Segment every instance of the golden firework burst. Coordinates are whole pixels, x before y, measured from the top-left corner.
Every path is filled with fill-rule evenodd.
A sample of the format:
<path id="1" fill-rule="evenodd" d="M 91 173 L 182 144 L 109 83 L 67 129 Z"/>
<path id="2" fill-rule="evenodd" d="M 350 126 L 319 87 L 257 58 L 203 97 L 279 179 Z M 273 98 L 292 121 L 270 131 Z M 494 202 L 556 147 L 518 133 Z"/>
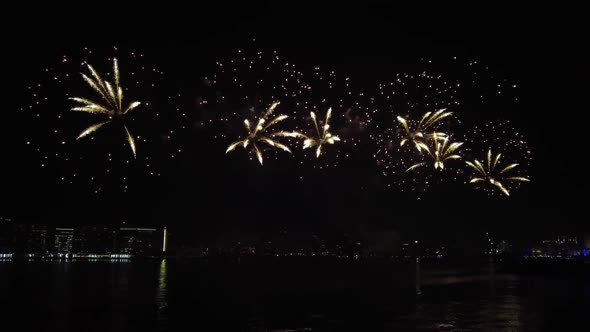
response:
<path id="1" fill-rule="evenodd" d="M 261 165 L 263 164 L 263 156 L 261 148 L 259 146 L 260 143 L 264 143 L 269 146 L 275 148 L 291 153 L 290 149 L 287 146 L 276 140 L 276 137 L 298 137 L 302 134 L 296 132 L 278 131 L 271 131 L 270 128 L 274 125 L 288 118 L 288 115 L 278 115 L 268 121 L 274 110 L 281 102 L 274 102 L 258 120 L 256 125 L 253 127 L 248 119 L 243 120 L 248 133 L 246 137 L 229 145 L 226 151 L 228 153 L 240 145 L 246 148 L 251 145 L 256 153 L 257 158 Z"/>
<path id="2" fill-rule="evenodd" d="M 331 134 L 329 130 L 330 128 L 329 121 L 330 121 L 332 109 L 330 107 L 327 112 L 325 120 L 323 126 L 319 125 L 315 112 L 309 112 L 316 131 L 317 136 L 313 137 L 298 133 L 298 135 L 304 138 L 303 149 L 311 148 L 317 146 L 316 151 L 316 158 L 320 156 L 322 150 L 322 146 L 327 143 L 328 144 L 333 144 L 338 141 L 340 141 L 339 137 Z"/>
<path id="3" fill-rule="evenodd" d="M 502 168 L 497 168 L 501 155 L 500 153 L 494 156 L 491 149 L 489 149 L 487 155 L 487 163 L 484 164 L 477 160 L 471 162 L 467 161 L 466 164 L 476 171 L 477 175 L 471 178 L 470 183 L 477 183 L 479 182 L 488 183 L 500 189 L 505 195 L 510 196 L 509 192 L 502 182 L 509 181 L 527 182 L 530 181 L 528 178 L 520 176 L 509 176 L 508 173 L 519 165 L 518 163 L 514 163 Z"/>
<path id="4" fill-rule="evenodd" d="M 435 170 L 444 170 L 444 162 L 448 160 L 459 159 L 462 157 L 456 153 L 459 148 L 464 143 L 458 142 L 449 143 L 449 139 L 448 135 L 435 132 L 427 136 L 431 138 L 434 145 L 434 153 L 431 153 L 429 148 L 425 150 L 428 154 L 432 158 L 434 162 L 434 166 Z M 409 167 L 406 172 L 425 165 L 429 162 L 420 162 Z"/>
<path id="5" fill-rule="evenodd" d="M 135 101 L 123 107 L 123 89 L 120 84 L 120 80 L 119 69 L 117 59 L 113 59 L 113 72 L 115 81 L 114 86 L 109 82 L 102 79 L 94 68 L 89 63 L 87 65 L 92 77 L 86 75 L 81 73 L 84 80 L 93 90 L 99 94 L 101 98 L 101 102 L 96 102 L 89 99 L 77 97 L 68 98 L 80 104 L 70 110 L 77 111 L 89 113 L 106 115 L 108 118 L 104 121 L 99 122 L 85 129 L 77 138 L 78 139 L 89 135 L 105 125 L 122 118 L 137 107 L 142 103 Z M 134 138 L 125 124 L 123 126 L 130 146 L 134 156 L 136 159 L 136 150 Z"/>
<path id="6" fill-rule="evenodd" d="M 408 120 L 398 115 L 397 119 L 403 127 L 405 131 L 405 135 L 400 142 L 400 147 L 409 142 L 413 143 L 413 144 L 421 154 L 423 151 L 430 152 L 430 151 L 426 143 L 427 135 L 424 134 L 429 128 L 438 122 L 452 114 L 452 112 L 445 112 L 447 109 L 441 109 L 433 113 L 429 112 L 425 113 L 415 127 L 411 129 Z M 447 136 L 443 133 L 433 133 L 440 137 Z"/>

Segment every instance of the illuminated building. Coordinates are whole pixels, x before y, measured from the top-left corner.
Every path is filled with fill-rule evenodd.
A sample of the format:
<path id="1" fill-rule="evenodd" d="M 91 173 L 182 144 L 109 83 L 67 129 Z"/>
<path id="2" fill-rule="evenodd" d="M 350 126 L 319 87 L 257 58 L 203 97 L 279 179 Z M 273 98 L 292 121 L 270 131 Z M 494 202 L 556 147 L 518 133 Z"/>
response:
<path id="1" fill-rule="evenodd" d="M 106 258 L 123 259 L 135 256 L 154 256 L 169 252 L 169 233 L 166 227 L 161 229 L 134 227 L 123 227 L 104 225 L 81 226 L 73 228 L 58 227 L 49 229 L 45 226 L 7 223 L 1 222 L 0 227 L 0 253 L 2 258 L 17 256 L 31 257 L 90 258 Z"/>
<path id="2" fill-rule="evenodd" d="M 53 235 L 54 241 L 53 240 L 54 250 L 55 253 L 70 253 L 73 251 L 74 233 L 74 228 L 55 228 L 55 231 Z"/>

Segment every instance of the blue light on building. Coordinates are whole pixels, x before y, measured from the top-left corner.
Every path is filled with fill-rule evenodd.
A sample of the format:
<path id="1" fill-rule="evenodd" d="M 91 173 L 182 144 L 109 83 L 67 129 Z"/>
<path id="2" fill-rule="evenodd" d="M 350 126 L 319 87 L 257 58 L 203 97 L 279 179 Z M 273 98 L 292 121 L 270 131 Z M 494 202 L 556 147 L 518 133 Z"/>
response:
<path id="1" fill-rule="evenodd" d="M 588 257 L 588 250 L 589 249 L 585 248 L 583 250 L 583 255 L 584 257 Z"/>

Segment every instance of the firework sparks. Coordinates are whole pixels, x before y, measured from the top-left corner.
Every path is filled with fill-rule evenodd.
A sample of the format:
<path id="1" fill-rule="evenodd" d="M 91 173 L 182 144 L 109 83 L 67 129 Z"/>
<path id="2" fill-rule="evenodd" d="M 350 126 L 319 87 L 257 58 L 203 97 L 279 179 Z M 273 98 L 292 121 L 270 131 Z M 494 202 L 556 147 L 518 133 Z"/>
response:
<path id="1" fill-rule="evenodd" d="M 102 100 L 101 102 L 95 102 L 86 98 L 74 97 L 68 98 L 80 104 L 70 110 L 77 111 L 95 114 L 102 114 L 108 116 L 108 120 L 97 123 L 89 127 L 80 134 L 77 139 L 82 138 L 91 134 L 105 125 L 118 120 L 122 118 L 131 111 L 137 108 L 142 103 L 135 101 L 126 106 L 123 106 L 123 90 L 120 84 L 120 77 L 117 59 L 113 59 L 113 71 L 115 82 L 114 87 L 109 81 L 103 80 L 90 64 L 87 65 L 92 77 L 81 74 L 84 80 L 93 90 L 99 94 Z M 134 139 L 127 126 L 123 124 L 124 129 L 126 133 L 128 141 L 134 156 L 136 159 L 136 151 Z"/>
<path id="2" fill-rule="evenodd" d="M 253 129 L 250 122 L 247 118 L 243 121 L 248 132 L 248 136 L 229 145 L 226 151 L 228 153 L 234 150 L 237 146 L 242 145 L 245 149 L 250 145 L 252 146 L 261 165 L 263 164 L 263 156 L 261 148 L 259 146 L 260 143 L 264 143 L 269 146 L 291 153 L 290 149 L 285 145 L 276 140 L 276 137 L 297 137 L 301 135 L 297 132 L 275 131 L 270 131 L 270 127 L 288 118 L 288 115 L 278 115 L 270 120 L 268 120 L 271 115 L 280 102 L 274 102 L 258 120 Z"/>
<path id="3" fill-rule="evenodd" d="M 310 115 L 316 131 L 318 137 L 312 137 L 301 134 L 299 135 L 304 138 L 303 149 L 311 148 L 317 146 L 316 151 L 316 157 L 319 158 L 321 151 L 323 145 L 327 143 L 329 144 L 333 144 L 338 141 L 341 141 L 339 137 L 331 134 L 329 130 L 330 128 L 329 121 L 330 121 L 332 109 L 330 107 L 327 112 L 325 120 L 323 126 L 319 126 L 315 112 L 311 112 Z"/>
<path id="4" fill-rule="evenodd" d="M 464 173 L 474 169 L 476 174 L 471 174 L 470 180 L 477 178 L 484 179 L 469 182 L 490 195 L 508 195 L 515 190 L 524 182 L 529 182 L 525 172 L 530 166 L 532 159 L 532 152 L 527 143 L 525 137 L 506 120 L 498 120 L 477 126 L 464 138 L 467 143 L 467 147 L 463 152 L 473 166 L 469 165 L 465 168 Z M 518 164 L 500 173 L 503 169 L 502 161 L 509 161 L 518 159 Z M 476 162 L 480 152 L 488 150 L 483 162 L 480 160 Z M 489 147 L 494 147 L 493 151 Z M 513 177 L 517 179 L 507 179 Z M 468 176 L 464 174 L 464 178 Z"/>
<path id="5" fill-rule="evenodd" d="M 489 149 L 487 155 L 487 162 L 483 163 L 478 160 L 471 162 L 467 161 L 466 164 L 476 171 L 476 175 L 472 177 L 469 183 L 477 183 L 479 182 L 488 183 L 500 189 L 505 195 L 510 196 L 509 192 L 502 182 L 509 181 L 513 181 L 526 182 L 530 181 L 528 178 L 520 176 L 509 176 L 508 173 L 519 165 L 518 163 L 514 163 L 502 168 L 497 167 L 501 157 L 500 153 L 494 156 L 491 149 Z"/>
<path id="6" fill-rule="evenodd" d="M 161 170 L 170 159 L 182 153 L 177 138 L 193 127 L 187 124 L 188 114 L 180 111 L 181 94 L 175 89 L 168 89 L 161 85 L 164 74 L 149 57 L 134 49 L 120 49 L 116 47 L 94 50 L 88 48 L 76 49 L 55 59 L 49 59 L 45 69 L 37 74 L 27 86 L 27 93 L 21 108 L 23 120 L 30 121 L 33 130 L 23 136 L 27 146 L 39 159 L 40 167 L 52 166 L 53 175 L 66 186 L 76 186 L 76 190 L 88 190 L 96 195 L 129 191 L 147 178 L 163 178 Z M 143 103 L 117 120 L 98 106 L 108 110 L 115 107 L 97 91 L 91 91 L 80 73 L 86 74 L 98 87 L 99 85 L 87 65 L 105 62 L 106 69 L 93 67 L 103 80 L 109 81 L 114 95 L 118 98 L 117 80 L 113 72 L 113 61 L 116 57 L 120 76 L 118 85 L 122 88 L 120 108 L 118 99 L 116 107 L 123 111 L 130 103 L 130 90 Z M 82 97 L 96 104 L 72 101 L 69 97 Z M 142 151 L 135 156 L 129 148 L 139 150 L 140 144 Z M 72 107 L 87 107 L 87 110 L 71 111 Z M 82 117 L 78 112 L 88 113 L 89 119 Z M 76 139 L 82 132 L 86 132 L 84 139 Z M 151 126 L 138 126 L 148 120 Z M 95 145 L 97 139 L 103 144 Z M 167 111 L 176 108 L 176 113 Z M 133 113 L 140 108 L 141 113 Z M 123 124 L 128 127 L 128 135 Z M 101 130 L 101 135 L 95 135 Z"/>
<path id="7" fill-rule="evenodd" d="M 452 114 L 452 112 L 448 112 L 443 108 L 433 113 L 429 112 L 425 113 L 421 119 L 415 127 L 411 129 L 408 120 L 398 115 L 397 119 L 403 127 L 405 131 L 405 135 L 400 142 L 400 146 L 402 146 L 406 143 L 411 141 L 420 153 L 424 151 L 430 152 L 428 147 L 425 142 L 425 136 L 424 132 L 433 125 Z M 440 136 L 445 135 L 441 133 L 434 133 Z"/>
<path id="8" fill-rule="evenodd" d="M 360 138 L 368 133 L 371 126 L 371 116 L 376 108 L 373 104 L 373 96 L 365 92 L 349 77 L 324 67 L 302 65 L 292 62 L 286 57 L 282 57 L 277 51 L 259 50 L 249 47 L 226 56 L 218 61 L 214 69 L 204 78 L 201 99 L 198 106 L 200 121 L 198 125 L 210 132 L 214 139 L 221 142 L 225 151 L 228 142 L 233 141 L 235 133 L 243 129 L 243 118 L 253 119 L 252 112 L 262 106 L 266 107 L 269 100 L 280 100 L 280 107 L 289 110 L 289 130 L 300 132 L 309 137 L 299 136 L 302 145 L 305 138 L 319 138 L 309 113 L 314 112 L 321 132 L 326 111 L 330 106 L 332 110 L 329 132 L 334 136 L 338 136 L 340 142 L 329 147 L 322 145 L 320 158 L 313 158 L 313 162 L 306 161 L 297 154 L 294 161 L 303 167 L 308 167 L 319 170 L 328 169 L 343 165 L 368 143 Z M 300 155 L 306 159 L 317 152 L 317 145 L 306 150 Z M 269 153 L 265 160 L 272 157 Z M 288 145 L 292 150 L 296 146 Z"/>
<path id="9" fill-rule="evenodd" d="M 449 58 L 438 57 L 417 59 L 416 67 L 418 71 L 396 73 L 387 81 L 379 83 L 374 96 L 374 103 L 376 111 L 371 114 L 372 124 L 368 132 L 369 138 L 377 145 L 373 156 L 381 176 L 379 180 L 388 187 L 395 187 L 404 192 L 412 192 L 420 195 L 434 185 L 449 181 L 460 181 L 465 178 L 463 163 L 444 162 L 444 172 L 431 172 L 429 167 L 421 167 L 407 173 L 408 168 L 420 162 L 431 162 L 431 155 L 420 145 L 416 146 L 414 139 L 425 144 L 433 154 L 434 146 L 428 134 L 433 132 L 453 134 L 451 141 L 465 142 L 460 149 L 461 159 L 472 160 L 471 149 L 481 151 L 491 146 L 502 148 L 504 143 L 510 144 L 509 149 L 498 151 L 512 155 L 517 153 L 523 157 L 521 166 L 526 170 L 529 154 L 512 150 L 526 146 L 520 143 L 522 137 L 506 138 L 506 133 L 498 132 L 490 132 L 485 128 L 479 128 L 486 132 L 472 133 L 468 126 L 477 125 L 454 116 L 472 114 L 473 110 L 498 109 L 512 109 L 518 106 L 518 93 L 517 84 L 502 73 L 482 62 L 455 56 Z M 435 122 L 427 129 L 418 130 L 418 124 L 428 110 L 433 111 L 422 121 L 424 126 L 441 108 L 453 113 Z M 504 138 L 506 142 L 490 142 L 496 138 Z M 397 115 L 405 120 L 407 128 L 398 120 Z M 472 117 L 467 117 L 467 121 L 472 121 Z M 422 135 L 415 135 L 418 131 Z"/>
<path id="10" fill-rule="evenodd" d="M 434 145 L 434 153 L 431 153 L 429 149 L 424 150 L 434 159 L 434 166 L 435 170 L 444 170 L 444 162 L 448 160 L 459 159 L 462 157 L 455 152 L 464 144 L 460 142 L 449 143 L 449 138 L 446 134 L 434 133 L 429 135 L 429 137 L 432 137 L 432 141 Z M 409 171 L 427 164 L 427 162 L 420 162 L 409 167 L 406 171 Z"/>

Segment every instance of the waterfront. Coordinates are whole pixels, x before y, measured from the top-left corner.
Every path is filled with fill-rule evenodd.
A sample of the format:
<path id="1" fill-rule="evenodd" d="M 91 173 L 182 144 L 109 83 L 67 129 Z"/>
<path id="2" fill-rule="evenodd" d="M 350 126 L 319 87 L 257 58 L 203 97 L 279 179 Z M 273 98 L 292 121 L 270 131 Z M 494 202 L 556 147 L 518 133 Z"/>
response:
<path id="1" fill-rule="evenodd" d="M 0 285 L 3 321 L 10 326 L 16 324 L 25 330 L 48 331 L 156 331 L 179 330 L 234 331 L 409 331 L 519 331 L 568 330 L 583 322 L 590 306 L 590 281 L 585 274 L 538 274 L 518 275 L 501 272 L 494 264 L 462 268 L 421 263 L 375 263 L 329 260 L 320 262 L 303 259 L 271 262 L 214 263 L 201 260 L 75 261 L 0 261 Z"/>

